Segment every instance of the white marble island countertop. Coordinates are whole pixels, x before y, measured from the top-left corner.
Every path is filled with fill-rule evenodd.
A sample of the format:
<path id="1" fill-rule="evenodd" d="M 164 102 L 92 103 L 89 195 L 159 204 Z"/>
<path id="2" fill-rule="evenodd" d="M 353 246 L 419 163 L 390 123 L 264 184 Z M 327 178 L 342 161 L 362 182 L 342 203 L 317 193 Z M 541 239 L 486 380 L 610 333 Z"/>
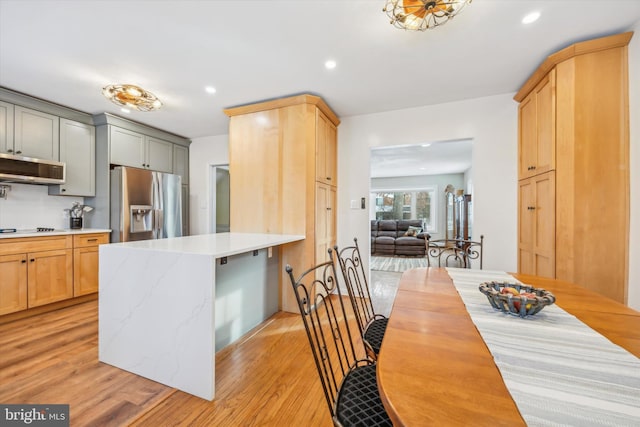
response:
<path id="1" fill-rule="evenodd" d="M 189 254 L 208 255 L 218 258 L 230 256 L 255 250 L 302 240 L 306 237 L 302 235 L 293 235 L 228 232 L 224 233 L 197 235 L 162 239 L 117 243 L 108 246 L 115 247 L 125 247 L 129 249 L 134 249 Z"/>

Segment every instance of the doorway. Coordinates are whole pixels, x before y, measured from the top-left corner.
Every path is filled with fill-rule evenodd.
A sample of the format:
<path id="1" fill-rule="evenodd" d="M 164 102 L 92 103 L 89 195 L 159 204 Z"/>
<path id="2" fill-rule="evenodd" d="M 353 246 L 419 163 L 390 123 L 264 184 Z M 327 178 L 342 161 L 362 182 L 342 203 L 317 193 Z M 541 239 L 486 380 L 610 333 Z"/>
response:
<path id="1" fill-rule="evenodd" d="M 230 178 L 228 165 L 210 165 L 209 181 L 209 187 L 210 191 L 209 198 L 209 231 L 212 233 L 221 233 L 230 231 Z"/>

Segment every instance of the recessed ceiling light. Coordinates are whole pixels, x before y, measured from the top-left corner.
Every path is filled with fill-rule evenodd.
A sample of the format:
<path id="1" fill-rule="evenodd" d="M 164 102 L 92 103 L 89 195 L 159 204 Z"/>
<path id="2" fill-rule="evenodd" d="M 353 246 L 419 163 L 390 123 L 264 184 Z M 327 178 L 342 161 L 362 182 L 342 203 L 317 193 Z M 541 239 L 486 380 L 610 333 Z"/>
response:
<path id="1" fill-rule="evenodd" d="M 130 110 L 126 108 L 121 108 L 121 112 L 126 113 L 130 113 Z"/>
<path id="2" fill-rule="evenodd" d="M 329 60 L 325 62 L 325 67 L 328 69 L 332 69 L 336 68 L 337 64 L 335 60 Z"/>
<path id="3" fill-rule="evenodd" d="M 431 143 L 424 143 L 426 144 L 421 144 L 422 147 L 427 147 L 431 146 Z"/>
<path id="4" fill-rule="evenodd" d="M 205 86 L 205 91 L 210 94 L 212 94 L 216 93 L 216 89 L 215 88 L 211 86 L 207 86 L 206 88 Z"/>
<path id="5" fill-rule="evenodd" d="M 522 23 L 525 24 L 530 24 L 536 21 L 540 16 L 541 15 L 540 12 L 536 11 L 528 14 L 522 19 Z"/>

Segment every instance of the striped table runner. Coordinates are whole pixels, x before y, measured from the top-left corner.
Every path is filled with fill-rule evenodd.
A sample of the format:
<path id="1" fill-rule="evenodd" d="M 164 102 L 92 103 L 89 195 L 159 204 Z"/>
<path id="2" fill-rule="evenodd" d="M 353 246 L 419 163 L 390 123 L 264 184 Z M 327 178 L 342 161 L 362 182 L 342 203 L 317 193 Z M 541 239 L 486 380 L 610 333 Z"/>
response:
<path id="1" fill-rule="evenodd" d="M 528 426 L 640 426 L 640 359 L 598 333 L 556 305 L 546 307 L 536 315 L 522 318 L 500 312 L 492 308 L 487 299 L 478 289 L 480 283 L 493 280 L 505 282 L 518 283 L 516 279 L 504 272 L 447 268 L 448 272 L 472 319 L 491 353 L 509 391 Z"/>

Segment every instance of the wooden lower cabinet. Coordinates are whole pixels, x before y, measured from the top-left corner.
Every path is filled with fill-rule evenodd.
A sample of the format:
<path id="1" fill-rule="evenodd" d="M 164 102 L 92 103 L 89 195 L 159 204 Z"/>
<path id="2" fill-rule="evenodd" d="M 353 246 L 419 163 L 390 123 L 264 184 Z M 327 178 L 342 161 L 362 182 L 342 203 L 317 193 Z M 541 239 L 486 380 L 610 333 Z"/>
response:
<path id="1" fill-rule="evenodd" d="M 93 233 L 86 234 L 3 239 L 0 243 L 0 316 L 50 304 L 97 292 L 98 288 L 98 246 L 109 241 L 109 233 Z"/>
<path id="2" fill-rule="evenodd" d="M 75 297 L 88 294 L 93 293 L 98 291 L 98 283 L 99 245 L 108 243 L 108 234 L 103 233 L 101 234 L 96 234 L 78 235 L 74 236 L 74 251 L 73 258 L 74 262 L 73 269 L 73 285 L 74 289 L 73 293 Z"/>
<path id="3" fill-rule="evenodd" d="M 51 251 L 35 252 L 27 254 L 27 272 L 28 308 L 31 308 L 67 299 L 73 297 L 73 276 L 72 272 L 73 262 L 73 254 L 71 249 L 62 249 Z"/>
<path id="4" fill-rule="evenodd" d="M 0 256 L 0 315 L 6 314 L 27 309 L 27 270 L 26 266 L 27 254 L 12 254 L 10 255 L 4 255 Z"/>

